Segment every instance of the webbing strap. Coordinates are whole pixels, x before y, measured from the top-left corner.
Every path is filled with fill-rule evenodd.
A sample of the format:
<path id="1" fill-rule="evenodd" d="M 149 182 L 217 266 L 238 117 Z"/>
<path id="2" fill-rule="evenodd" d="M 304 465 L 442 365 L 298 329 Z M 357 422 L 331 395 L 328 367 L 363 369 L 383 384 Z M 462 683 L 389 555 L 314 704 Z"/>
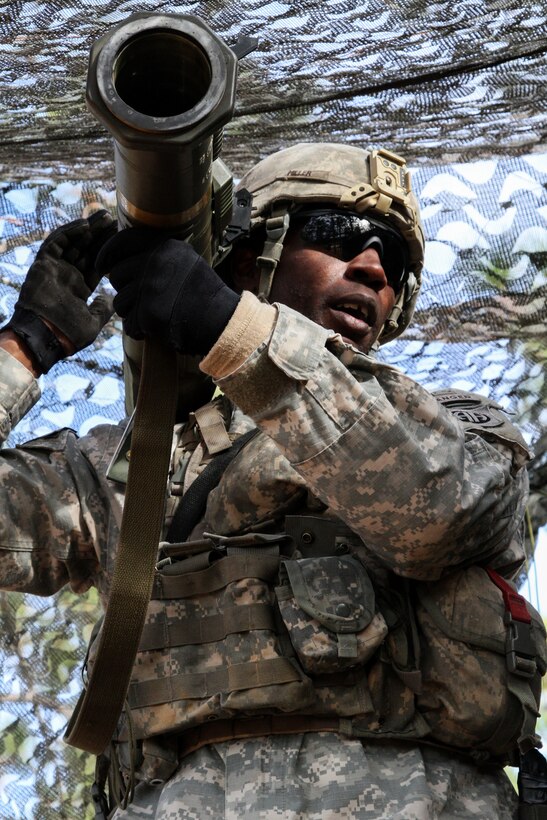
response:
<path id="1" fill-rule="evenodd" d="M 65 733 L 65 742 L 94 754 L 100 754 L 109 743 L 122 710 L 145 619 L 152 588 L 159 541 L 164 518 L 167 473 L 170 459 L 177 398 L 176 354 L 162 347 L 157 341 L 147 339 L 144 344 L 143 370 L 139 389 L 132 440 L 131 457 L 117 558 L 111 582 L 110 596 L 95 660 L 87 686 L 81 696 Z"/>
<path id="2" fill-rule="evenodd" d="M 530 624 L 531 618 L 526 605 L 526 599 L 513 589 L 513 588 L 506 580 L 490 567 L 485 568 L 493 583 L 499 588 L 502 593 L 506 611 L 511 615 L 512 619 Z"/>
<path id="3" fill-rule="evenodd" d="M 536 723 L 540 715 L 537 709 L 537 705 L 528 681 L 515 675 L 508 675 L 507 689 L 515 696 L 522 706 L 523 716 L 520 732 L 517 742 L 520 752 L 524 754 L 538 745 L 539 737 L 535 731 Z"/>
<path id="4" fill-rule="evenodd" d="M 199 673 L 189 673 L 131 683 L 128 694 L 128 702 L 131 709 L 167 703 L 178 700 L 205 698 L 219 694 L 302 680 L 302 676 L 288 658 L 279 657 L 251 662 L 237 664 Z"/>
<path id="5" fill-rule="evenodd" d="M 165 618 L 145 625 L 140 642 L 139 651 L 147 651 L 187 645 L 199 645 L 223 640 L 227 635 L 263 629 L 275 629 L 275 620 L 273 610 L 270 604 L 258 604 L 240 605 L 225 607 L 222 614 L 200 617 L 184 617 L 183 621 L 168 623 Z"/>
<path id="6" fill-rule="evenodd" d="M 154 583 L 152 595 L 153 599 L 167 599 L 186 598 L 194 595 L 210 593 L 221 589 L 231 582 L 246 578 L 258 578 L 269 582 L 276 578 L 279 567 L 279 555 L 244 553 L 224 557 L 205 569 L 189 573 L 171 575 L 164 571 L 157 573 Z"/>
<path id="7" fill-rule="evenodd" d="M 341 719 L 336 717 L 304 715 L 273 715 L 247 718 L 239 718 L 224 720 L 218 720 L 192 728 L 183 733 L 179 737 L 179 757 L 182 758 L 205 745 L 229 741 L 236 739 L 286 734 L 327 731 L 341 733 Z"/>
<path id="8" fill-rule="evenodd" d="M 256 264 L 257 268 L 260 273 L 259 286 L 259 296 L 268 298 L 271 290 L 274 274 L 281 257 L 283 249 L 283 243 L 289 227 L 289 214 L 284 211 L 280 213 L 275 213 L 267 220 L 265 225 L 266 233 L 266 240 L 262 254 L 256 260 Z"/>
<path id="9" fill-rule="evenodd" d="M 253 428 L 234 441 L 230 448 L 219 453 L 215 457 L 192 483 L 183 497 L 176 510 L 166 536 L 166 541 L 172 543 L 185 541 L 204 514 L 209 493 L 219 482 L 222 475 L 230 462 L 248 441 L 259 432 L 258 428 Z"/>
<path id="10" fill-rule="evenodd" d="M 517 742 L 520 750 L 523 754 L 537 746 L 538 737 L 535 732 L 536 721 L 539 716 L 535 699 L 529 682 L 536 672 L 537 668 L 534 652 L 534 646 L 529 634 L 532 622 L 524 597 L 514 590 L 510 584 L 492 568 L 487 566 L 486 570 L 491 580 L 501 591 L 506 612 L 506 620 L 508 635 L 506 655 L 509 671 L 507 687 L 520 703 L 523 711 L 523 718 L 519 736 Z M 521 624 L 520 630 L 515 630 L 516 624 Z"/>
<path id="11" fill-rule="evenodd" d="M 208 452 L 213 455 L 228 449 L 233 445 L 226 429 L 223 415 L 217 404 L 211 402 L 193 412 L 202 437 Z"/>

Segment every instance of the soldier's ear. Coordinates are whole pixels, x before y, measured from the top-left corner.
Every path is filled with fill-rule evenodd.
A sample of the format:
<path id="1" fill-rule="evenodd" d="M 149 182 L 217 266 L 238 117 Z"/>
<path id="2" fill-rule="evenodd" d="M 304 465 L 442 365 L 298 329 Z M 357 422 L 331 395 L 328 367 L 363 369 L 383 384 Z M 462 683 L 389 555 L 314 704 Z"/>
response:
<path id="1" fill-rule="evenodd" d="M 240 292 L 244 290 L 250 291 L 255 294 L 258 294 L 260 275 L 256 267 L 256 261 L 258 254 L 251 244 L 244 241 L 234 246 L 232 253 L 232 267 L 231 276 L 233 284 L 236 290 Z"/>

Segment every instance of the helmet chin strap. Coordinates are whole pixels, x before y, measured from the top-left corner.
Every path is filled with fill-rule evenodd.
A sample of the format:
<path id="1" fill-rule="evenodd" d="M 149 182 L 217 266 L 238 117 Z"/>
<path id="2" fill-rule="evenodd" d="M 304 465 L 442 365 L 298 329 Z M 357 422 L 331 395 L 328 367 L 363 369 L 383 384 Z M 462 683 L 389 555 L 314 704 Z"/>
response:
<path id="1" fill-rule="evenodd" d="M 271 290 L 274 274 L 282 254 L 284 241 L 289 227 L 289 214 L 287 209 L 274 209 L 271 217 L 265 221 L 266 238 L 262 255 L 257 258 L 256 263 L 260 275 L 259 286 L 259 297 L 267 300 Z"/>
<path id="2" fill-rule="evenodd" d="M 380 340 L 384 332 L 393 333 L 397 328 L 402 314 L 406 305 L 416 286 L 416 279 L 413 273 L 410 272 L 404 286 L 399 293 L 389 315 L 386 320 L 377 339 Z M 381 340 L 376 343 L 381 344 Z"/>

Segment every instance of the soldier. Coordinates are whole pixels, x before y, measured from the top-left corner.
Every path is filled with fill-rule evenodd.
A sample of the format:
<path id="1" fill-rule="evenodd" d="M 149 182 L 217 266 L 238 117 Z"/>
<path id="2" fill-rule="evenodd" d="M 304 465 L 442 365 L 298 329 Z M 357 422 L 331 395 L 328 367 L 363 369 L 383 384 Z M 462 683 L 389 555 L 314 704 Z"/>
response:
<path id="1" fill-rule="evenodd" d="M 510 759 L 539 745 L 534 725 L 546 655 L 542 619 L 508 584 L 524 560 L 522 516 L 526 501 L 526 444 L 495 403 L 476 395 L 447 390 L 435 397 L 374 354 L 378 345 L 399 335 L 410 323 L 420 286 L 424 238 L 406 164 L 394 154 L 333 144 L 305 144 L 286 149 L 259 163 L 240 183 L 254 196 L 250 237 L 237 242 L 220 276 L 185 243 L 134 228 L 116 233 L 106 213 L 58 230 L 45 242 L 29 272 L 12 320 L 0 334 L 2 436 L 39 397 L 35 376 L 93 340 L 106 314 L 102 303 L 86 304 L 101 275 L 107 274 L 118 292 L 114 304 L 129 338 L 155 337 L 181 354 L 199 355 L 201 369 L 223 392 L 176 424 L 164 532 L 153 595 L 123 715 L 107 757 L 116 776 L 114 818 L 359 818 L 516 817 L 517 798 L 501 767 Z M 49 595 L 68 582 L 76 592 L 95 584 L 106 601 L 124 494 L 123 468 L 129 433 L 123 426 L 102 425 L 80 440 L 68 429 L 3 454 L 0 469 L 3 505 L 0 574 L 2 587 Z M 207 489 L 198 521 L 177 515 L 196 479 L 236 442 L 241 445 Z"/>

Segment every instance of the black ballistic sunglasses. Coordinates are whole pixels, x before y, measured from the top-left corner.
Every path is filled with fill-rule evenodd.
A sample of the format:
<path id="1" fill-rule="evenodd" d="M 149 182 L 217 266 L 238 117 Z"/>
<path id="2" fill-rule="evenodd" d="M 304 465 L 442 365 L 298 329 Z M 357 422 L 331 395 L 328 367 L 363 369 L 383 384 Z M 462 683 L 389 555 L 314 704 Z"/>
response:
<path id="1" fill-rule="evenodd" d="M 348 263 L 368 247 L 373 247 L 377 250 L 389 284 L 397 292 L 401 289 L 406 279 L 408 263 L 408 254 L 406 244 L 400 234 L 393 228 L 373 218 L 339 210 L 317 209 L 291 214 L 291 224 L 304 223 L 300 229 L 300 236 L 305 243 L 320 246 L 330 254 Z"/>

